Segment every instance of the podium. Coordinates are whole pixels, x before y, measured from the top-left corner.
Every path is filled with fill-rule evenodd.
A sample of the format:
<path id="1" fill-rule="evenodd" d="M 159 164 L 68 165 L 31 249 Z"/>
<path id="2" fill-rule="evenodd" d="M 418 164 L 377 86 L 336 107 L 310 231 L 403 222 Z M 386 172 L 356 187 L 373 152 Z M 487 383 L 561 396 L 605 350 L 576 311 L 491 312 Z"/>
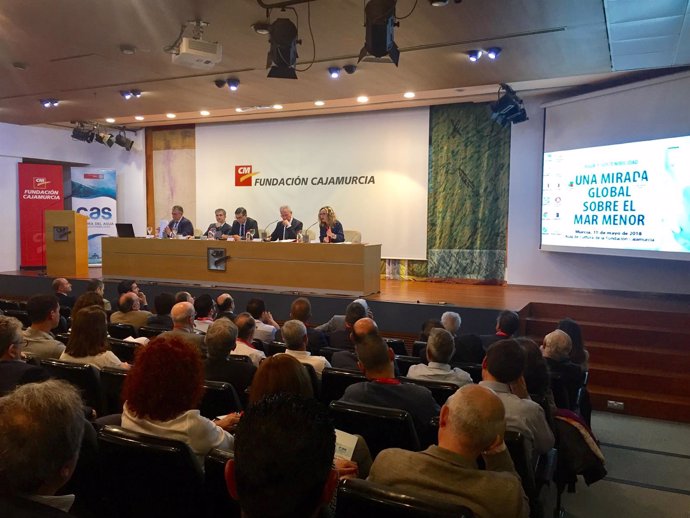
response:
<path id="1" fill-rule="evenodd" d="M 45 234 L 47 274 L 52 277 L 88 277 L 88 252 L 87 217 L 72 211 L 62 210 L 60 211 L 45 211 Z"/>

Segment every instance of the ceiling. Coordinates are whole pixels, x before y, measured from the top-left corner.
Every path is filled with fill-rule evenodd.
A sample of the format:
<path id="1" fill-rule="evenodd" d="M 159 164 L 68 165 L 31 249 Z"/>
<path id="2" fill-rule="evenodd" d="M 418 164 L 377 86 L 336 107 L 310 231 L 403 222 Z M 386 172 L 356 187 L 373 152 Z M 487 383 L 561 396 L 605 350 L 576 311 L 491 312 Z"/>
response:
<path id="1" fill-rule="evenodd" d="M 414 9 L 395 30 L 395 40 L 401 51 L 399 64 L 362 62 L 353 75 L 342 74 L 338 81 L 328 77 L 327 67 L 354 64 L 364 43 L 364 0 L 313 0 L 285 12 L 273 8 L 270 19 L 299 17 L 298 80 L 266 78 L 267 37 L 256 33 L 250 25 L 266 20 L 266 12 L 256 0 L 61 0 L 57 2 L 0 0 L 0 122 L 19 124 L 56 124 L 83 121 L 103 122 L 107 116 L 128 127 L 292 116 L 482 100 L 494 95 L 502 81 L 521 91 L 596 83 L 631 70 L 690 65 L 690 8 L 686 0 L 465 0 L 442 7 L 431 7 L 429 0 L 397 0 L 396 15 L 401 18 Z M 175 42 L 184 22 L 199 19 L 208 22 L 202 38 L 222 44 L 223 60 L 209 71 L 177 66 L 163 49 Z M 466 51 L 491 47 L 504 49 L 497 60 L 468 61 Z M 214 86 L 214 79 L 238 78 L 242 83 L 236 92 Z M 143 91 L 141 98 L 125 101 L 118 92 L 135 88 Z M 41 98 L 59 98 L 59 107 L 45 109 L 38 103 Z M 122 44 L 136 48 L 134 55 L 121 53 Z M 417 93 L 412 101 L 401 97 L 407 90 Z M 369 96 L 367 105 L 358 104 L 355 97 Z M 326 101 L 322 108 L 314 107 L 314 100 Z M 260 107 L 238 113 L 235 108 Z M 211 114 L 202 118 L 199 110 L 208 110 Z M 176 113 L 176 119 L 168 119 L 165 113 Z M 283 110 L 269 108 L 279 102 Z M 144 116 L 144 121 L 135 121 L 134 115 Z M 268 5 L 280 0 L 263 0 Z"/>

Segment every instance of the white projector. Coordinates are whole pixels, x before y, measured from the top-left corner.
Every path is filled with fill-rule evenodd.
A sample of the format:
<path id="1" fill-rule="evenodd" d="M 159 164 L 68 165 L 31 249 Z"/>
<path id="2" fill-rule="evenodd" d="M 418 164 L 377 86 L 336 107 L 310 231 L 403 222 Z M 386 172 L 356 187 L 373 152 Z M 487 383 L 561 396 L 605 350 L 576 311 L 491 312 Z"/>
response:
<path id="1" fill-rule="evenodd" d="M 184 37 L 179 48 L 179 54 L 172 54 L 172 63 L 198 69 L 210 69 L 222 60 L 222 45 L 218 43 L 214 43 L 198 39 Z"/>

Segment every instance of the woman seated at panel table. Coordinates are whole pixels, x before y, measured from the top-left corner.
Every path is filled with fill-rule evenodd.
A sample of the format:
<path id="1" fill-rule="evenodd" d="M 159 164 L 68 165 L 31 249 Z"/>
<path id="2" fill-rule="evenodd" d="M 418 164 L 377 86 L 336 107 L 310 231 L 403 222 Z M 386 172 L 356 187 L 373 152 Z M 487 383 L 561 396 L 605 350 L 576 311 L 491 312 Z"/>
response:
<path id="1" fill-rule="evenodd" d="M 344 233 L 342 224 L 337 219 L 334 211 L 330 206 L 326 206 L 319 209 L 320 241 L 324 243 L 336 243 L 345 241 Z"/>

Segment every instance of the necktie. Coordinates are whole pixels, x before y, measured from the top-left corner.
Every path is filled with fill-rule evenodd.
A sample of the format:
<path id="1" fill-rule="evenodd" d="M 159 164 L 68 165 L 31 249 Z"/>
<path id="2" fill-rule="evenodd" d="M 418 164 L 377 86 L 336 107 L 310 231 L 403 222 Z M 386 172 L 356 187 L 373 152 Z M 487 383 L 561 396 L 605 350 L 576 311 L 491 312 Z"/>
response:
<path id="1" fill-rule="evenodd" d="M 240 237 L 243 238 L 245 233 L 244 230 L 244 224 L 241 224 L 240 231 Z"/>

